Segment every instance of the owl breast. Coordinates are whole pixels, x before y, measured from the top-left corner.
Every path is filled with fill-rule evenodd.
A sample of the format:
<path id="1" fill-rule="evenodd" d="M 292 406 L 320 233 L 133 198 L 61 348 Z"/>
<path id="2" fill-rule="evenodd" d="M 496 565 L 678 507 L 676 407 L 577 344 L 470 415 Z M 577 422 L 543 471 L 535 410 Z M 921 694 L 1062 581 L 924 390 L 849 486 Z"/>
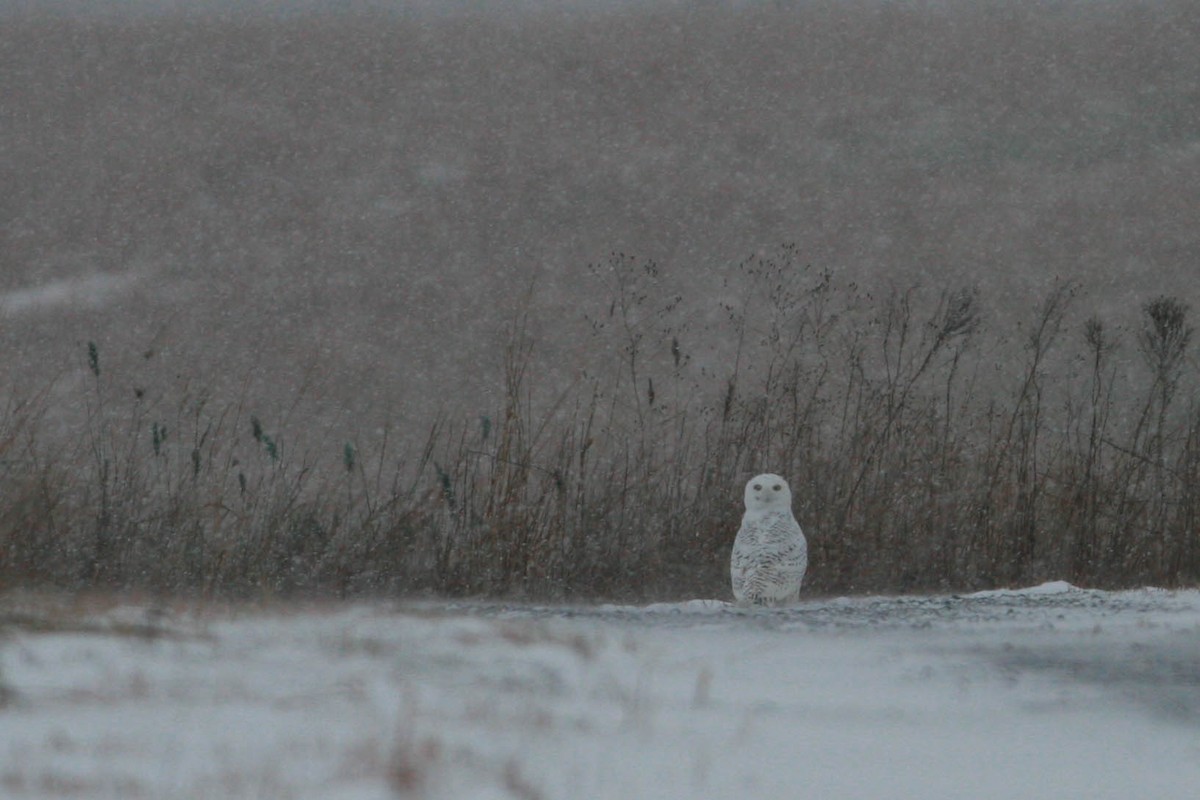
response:
<path id="1" fill-rule="evenodd" d="M 734 598 L 740 603 L 758 605 L 776 605 L 797 600 L 807 566 L 807 544 L 800 527 L 790 512 L 770 511 L 757 513 L 747 512 L 735 541 L 731 561 L 731 575 Z"/>

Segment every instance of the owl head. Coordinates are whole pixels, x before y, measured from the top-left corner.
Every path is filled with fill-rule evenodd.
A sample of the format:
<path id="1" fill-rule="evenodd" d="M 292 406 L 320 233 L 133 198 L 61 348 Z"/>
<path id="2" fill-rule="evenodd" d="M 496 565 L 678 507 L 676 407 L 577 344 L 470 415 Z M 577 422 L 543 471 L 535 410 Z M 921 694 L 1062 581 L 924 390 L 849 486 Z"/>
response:
<path id="1" fill-rule="evenodd" d="M 744 494 L 745 506 L 748 511 L 761 511 L 779 509 L 790 510 L 792 501 L 791 492 L 787 482 L 778 475 L 768 473 L 756 476 L 747 483 Z"/>

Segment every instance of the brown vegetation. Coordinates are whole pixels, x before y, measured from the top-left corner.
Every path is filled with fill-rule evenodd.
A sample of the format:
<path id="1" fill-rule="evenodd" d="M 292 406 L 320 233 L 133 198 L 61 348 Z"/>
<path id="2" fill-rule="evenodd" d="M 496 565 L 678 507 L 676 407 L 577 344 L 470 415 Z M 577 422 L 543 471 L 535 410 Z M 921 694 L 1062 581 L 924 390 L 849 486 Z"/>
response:
<path id="1" fill-rule="evenodd" d="M 6 584 L 105 585 L 203 592 L 433 592 L 583 597 L 719 594 L 743 479 L 758 468 L 788 475 L 813 546 L 813 591 L 961 588 L 1061 577 L 1105 586 L 1197 580 L 1195 373 L 1186 308 L 1197 301 L 1191 267 L 1200 261 L 1200 13 L 1192 2 L 900 4 L 861 1 L 572 14 L 363 16 L 344 14 L 52 18 L 12 13 L 0 28 L 0 72 L 6 76 L 0 218 L 0 342 L 5 354 L 0 442 L 0 575 Z"/>
<path id="2" fill-rule="evenodd" d="M 547 391 L 530 371 L 530 319 L 519 314 L 508 335 L 504 404 L 492 416 L 434 421 L 421 448 L 364 452 L 353 442 L 329 443 L 324 453 L 289 447 L 288 436 L 237 406 L 211 406 L 189 394 L 169 404 L 113 395 L 99 350 L 89 344 L 89 421 L 71 446 L 47 448 L 27 407 L 8 413 L 0 565 L 5 583 L 119 587 L 240 595 L 259 593 L 434 593 L 551 597 L 653 597 L 724 594 L 728 550 L 739 516 L 738 489 L 748 475 L 770 468 L 789 476 L 813 547 L 812 591 L 943 589 L 1017 584 L 1062 577 L 1088 585 L 1183 584 L 1200 579 L 1197 527 L 1200 425 L 1193 370 L 1187 369 L 1192 332 L 1186 305 L 1167 297 L 1149 302 L 1134 341 L 1118 340 L 1099 319 L 1067 325 L 1074 287 L 1060 284 L 1022 322 L 1024 360 L 1015 366 L 987 364 L 980 340 L 994 335 L 975 291 L 895 291 L 877 299 L 797 262 L 794 247 L 742 263 L 735 298 L 718 324 L 734 348 L 719 375 L 695 368 L 685 342 L 696 339 L 656 264 L 618 255 L 595 267 L 613 290 L 590 322 L 596 357 L 565 391 Z M 1129 386 L 1119 389 L 1119 353 L 1140 355 Z"/>

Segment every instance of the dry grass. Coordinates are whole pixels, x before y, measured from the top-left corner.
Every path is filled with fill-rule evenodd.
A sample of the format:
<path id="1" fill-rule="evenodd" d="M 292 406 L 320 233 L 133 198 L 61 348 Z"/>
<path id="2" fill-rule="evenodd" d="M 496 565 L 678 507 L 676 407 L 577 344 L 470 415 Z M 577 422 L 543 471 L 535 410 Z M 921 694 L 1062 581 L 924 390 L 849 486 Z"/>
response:
<path id="1" fill-rule="evenodd" d="M 719 595 L 725 591 L 727 550 L 739 516 L 738 488 L 748 475 L 771 468 L 788 476 L 813 545 L 813 591 L 954 589 L 1060 579 L 1105 586 L 1192 583 L 1200 576 L 1195 524 L 1199 429 L 1187 306 L 1167 297 L 1148 303 L 1136 335 L 1117 340 L 1098 318 L 1072 325 L 1073 286 L 1059 285 L 1018 325 L 1025 359 L 1012 365 L 990 363 L 983 342 L 1001 335 L 975 291 L 896 291 L 878 299 L 799 263 L 794 247 L 753 259 L 740 265 L 739 296 L 721 304 L 724 316 L 701 330 L 683 317 L 662 267 L 621 255 L 594 267 L 612 289 L 586 324 L 597 344 L 592 361 L 565 390 L 544 386 L 531 371 L 531 320 L 521 314 L 510 328 L 504 372 L 506 402 L 492 416 L 433 422 L 422 446 L 397 454 L 331 442 L 326 453 L 296 453 L 288 436 L 238 407 L 212 407 L 185 396 L 164 407 L 136 397 L 118 410 L 99 349 L 89 349 L 88 421 L 72 447 L 46 447 L 27 407 L 2 424 L 23 432 L 3 475 L 6 509 L 0 531 L 0 574 L 7 585 L 97 586 L 221 596 L 410 593 L 571 598 Z M 718 367 L 699 366 L 687 342 L 721 340 L 732 349 Z"/>
<path id="2" fill-rule="evenodd" d="M 0 69 L 20 91 L 6 104 L 0 238 L 0 343 L 7 354 L 0 426 L 0 577 L 7 585 L 112 586 L 207 595 L 419 593 L 652 598 L 721 593 L 741 481 L 758 468 L 788 474 L 813 543 L 814 591 L 974 587 L 1058 577 L 1105 585 L 1196 581 L 1194 370 L 1185 305 L 1197 301 L 1189 270 L 1198 256 L 1200 18 L 1191 2 L 1119 3 L 827 3 L 501 18 L 488 16 L 12 17 L 0 29 Z M 86 298 L 54 282 L 90 274 Z M 61 287 L 32 302 L 27 287 Z"/>

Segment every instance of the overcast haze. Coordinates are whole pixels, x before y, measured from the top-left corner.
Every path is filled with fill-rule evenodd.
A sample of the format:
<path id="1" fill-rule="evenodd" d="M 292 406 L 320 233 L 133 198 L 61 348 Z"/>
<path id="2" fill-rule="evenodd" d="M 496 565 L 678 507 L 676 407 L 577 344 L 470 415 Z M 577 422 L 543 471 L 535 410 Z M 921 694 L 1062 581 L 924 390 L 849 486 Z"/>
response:
<path id="1" fill-rule="evenodd" d="M 697 319 L 708 320 L 722 281 L 746 254 L 795 241 L 803 260 L 881 292 L 886 282 L 977 285 L 1000 321 L 1036 301 L 1054 276 L 1080 279 L 1093 309 L 1128 324 L 1148 295 L 1177 291 L 1192 300 L 1198 235 L 1200 63 L 1197 10 L 1191 3 L 635 3 L 614 15 L 526 14 L 514 9 L 563 3 L 486 4 L 504 11 L 443 16 L 427 10 L 480 4 L 418 2 L 411 14 L 288 15 L 297 4 L 263 3 L 257 15 L 176 15 L 163 10 L 198 4 L 133 3 L 162 13 L 41 16 L 11 2 L 0 45 L 6 79 L 2 256 L 6 346 L 34 382 L 82 367 L 78 344 L 95 339 L 110 365 L 153 371 L 151 349 L 167 362 L 159 372 L 240 386 L 248 379 L 266 401 L 306 386 L 317 406 L 348 408 L 377 421 L 403 408 L 427 413 L 432 392 L 474 414 L 486 409 L 499 368 L 494 346 L 528 287 L 539 313 L 539 356 L 570 371 L 572 352 L 591 346 L 577 324 L 589 296 L 585 267 L 615 250 L 660 261 Z M 92 282 L 71 294 L 45 289 L 76 277 Z M 81 301 L 28 304 L 38 291 Z"/>
<path id="2" fill-rule="evenodd" d="M 1200 576 L 1200 402 L 1193 320 L 1200 298 L 1200 4 L 1193 0 L 954 0 L 353 2 L 0 2 L 0 785 L 7 796 L 500 797 L 776 796 L 1077 797 L 1183 796 L 1197 784 L 1197 632 Z M 729 606 L 729 555 L 747 478 L 764 470 L 786 475 L 812 560 L 796 607 L 764 610 Z"/>
<path id="3" fill-rule="evenodd" d="M 720 583 L 743 482 L 760 471 L 787 473 L 804 523 L 814 525 L 814 580 L 829 589 L 984 586 L 1060 578 L 1119 586 L 1200 576 L 1192 506 L 1200 507 L 1192 322 L 1200 241 L 1200 7 L 1192 2 L 854 2 L 609 4 L 583 11 L 547 4 L 366 7 L 260 6 L 255 14 L 155 6 L 155 13 L 13 9 L 0 26 L 0 71 L 5 77 L 0 148 L 0 346 L 6 354 L 0 442 L 32 509 L 50 509 L 35 464 L 56 474 L 70 508 L 24 526 L 38 570 L 58 551 L 57 575 L 92 574 L 112 524 L 110 464 L 121 454 L 127 553 L 112 563 L 135 581 L 165 565 L 155 550 L 188 507 L 208 562 L 181 553 L 157 581 L 307 580 L 454 591 L 672 592 Z M 388 572 L 354 518 L 376 531 L 383 476 L 393 474 Z M 259 524 L 281 556 L 262 560 L 246 527 Z M 312 508 L 294 503 L 334 484 Z"/>

